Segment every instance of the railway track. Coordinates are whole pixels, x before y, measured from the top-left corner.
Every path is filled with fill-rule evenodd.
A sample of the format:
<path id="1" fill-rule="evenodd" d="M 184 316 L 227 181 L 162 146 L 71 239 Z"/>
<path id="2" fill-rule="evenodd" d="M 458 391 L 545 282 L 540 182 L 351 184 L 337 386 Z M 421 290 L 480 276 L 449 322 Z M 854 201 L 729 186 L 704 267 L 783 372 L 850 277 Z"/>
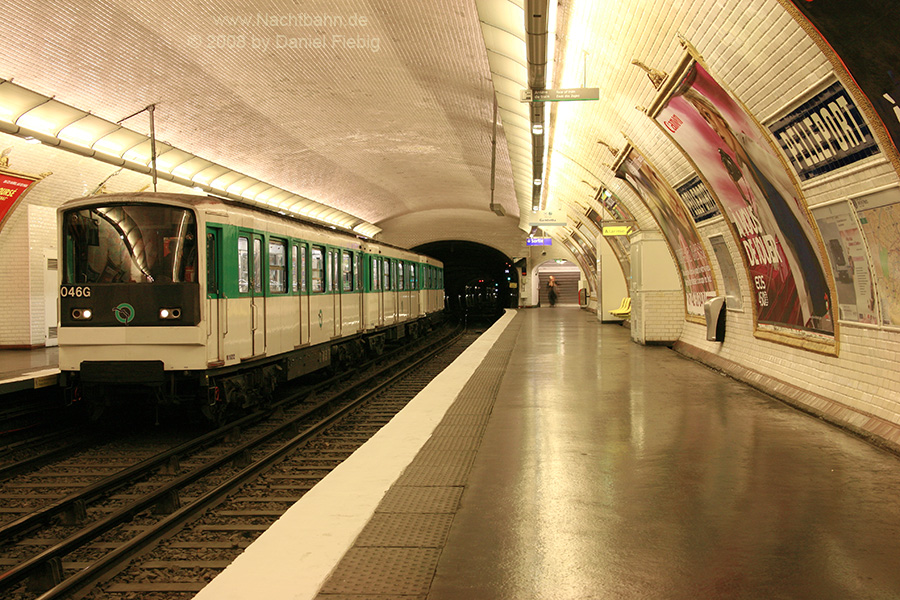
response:
<path id="1" fill-rule="evenodd" d="M 469 333 L 432 349 L 415 351 L 416 361 L 412 366 L 395 363 L 378 367 L 339 391 L 307 394 L 302 402 L 282 401 L 269 419 L 247 417 L 229 427 L 154 453 L 142 445 L 144 456 L 121 460 L 121 465 L 111 464 L 111 449 L 100 450 L 98 462 L 81 460 L 88 474 L 69 464 L 49 466 L 37 471 L 38 481 L 11 478 L 0 486 L 0 498 L 19 489 L 20 500 L 30 502 L 28 514 L 14 514 L 0 528 L 0 596 L 11 599 L 96 598 L 188 597 L 210 580 L 295 501 L 379 429 L 478 335 Z M 74 486 L 68 476 L 91 480 Z M 144 557 L 128 567 L 138 554 Z"/>

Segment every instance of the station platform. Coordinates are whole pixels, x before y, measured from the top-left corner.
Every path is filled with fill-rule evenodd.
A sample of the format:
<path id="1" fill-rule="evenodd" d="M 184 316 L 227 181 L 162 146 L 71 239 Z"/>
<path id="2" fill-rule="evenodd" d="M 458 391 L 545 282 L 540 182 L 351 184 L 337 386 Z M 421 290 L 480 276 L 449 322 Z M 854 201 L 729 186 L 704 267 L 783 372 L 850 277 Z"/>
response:
<path id="1" fill-rule="evenodd" d="M 52 386 L 57 384 L 60 371 L 58 367 L 58 347 L 43 347 L 34 349 L 0 349 L 0 395 L 28 389 L 36 389 Z"/>
<path id="2" fill-rule="evenodd" d="M 900 458 L 663 347 L 644 347 L 631 342 L 627 329 L 598 323 L 595 316 L 579 309 L 558 307 L 508 312 L 383 430 L 302 498 L 231 565 L 195 597 L 200 599 L 339 600 L 386 599 L 454 600 L 571 599 L 900 598 L 900 502 Z"/>

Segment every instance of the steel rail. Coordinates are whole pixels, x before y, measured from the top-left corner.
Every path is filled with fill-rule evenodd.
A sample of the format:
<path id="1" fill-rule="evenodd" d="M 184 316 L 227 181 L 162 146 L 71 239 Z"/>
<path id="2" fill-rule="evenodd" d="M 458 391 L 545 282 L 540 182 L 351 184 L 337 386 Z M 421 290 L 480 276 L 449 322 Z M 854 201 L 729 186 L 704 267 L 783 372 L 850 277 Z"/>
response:
<path id="1" fill-rule="evenodd" d="M 300 432 L 279 447 L 245 468 L 222 484 L 204 494 L 189 504 L 180 508 L 151 528 L 119 546 L 94 563 L 66 579 L 40 596 L 37 600 L 61 600 L 92 585 L 109 572 L 121 567 L 134 556 L 141 553 L 160 539 L 183 526 L 248 482 L 253 480 L 272 466 L 283 460 L 286 456 L 340 420 L 377 394 L 454 342 L 454 339 L 418 358 L 415 362 L 392 375 L 351 402 L 324 417 L 321 421 Z M 246 452 L 251 448 L 267 441 L 292 426 L 304 416 L 298 416 L 274 431 L 262 435 L 241 445 L 229 454 L 228 458 L 217 459 L 209 462 L 219 464 L 230 461 Z M 367 382 L 361 382 L 350 389 L 361 387 Z M 348 390 L 336 396 L 345 396 L 352 392 Z M 201 469 L 214 470 L 204 465 Z"/>

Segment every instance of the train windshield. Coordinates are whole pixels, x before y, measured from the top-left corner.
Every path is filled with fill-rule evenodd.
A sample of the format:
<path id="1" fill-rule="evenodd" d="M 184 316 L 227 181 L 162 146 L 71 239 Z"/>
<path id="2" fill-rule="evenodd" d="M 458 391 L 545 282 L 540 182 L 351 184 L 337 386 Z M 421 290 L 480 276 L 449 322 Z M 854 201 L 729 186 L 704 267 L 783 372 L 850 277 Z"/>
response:
<path id="1" fill-rule="evenodd" d="M 130 204 L 86 207 L 66 212 L 63 221 L 63 282 L 67 284 L 102 283 L 169 283 L 192 282 L 197 281 L 197 241 L 195 216 L 192 211 L 173 206 Z"/>

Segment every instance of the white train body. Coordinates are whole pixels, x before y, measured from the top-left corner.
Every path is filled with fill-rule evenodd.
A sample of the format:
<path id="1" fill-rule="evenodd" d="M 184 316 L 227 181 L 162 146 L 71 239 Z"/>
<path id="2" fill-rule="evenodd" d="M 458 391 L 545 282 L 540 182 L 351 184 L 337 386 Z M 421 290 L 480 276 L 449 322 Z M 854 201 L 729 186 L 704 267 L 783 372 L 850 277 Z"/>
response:
<path id="1" fill-rule="evenodd" d="M 259 376 L 245 377 L 256 365 L 265 365 L 263 380 L 290 379 L 332 363 L 332 352 L 351 353 L 415 331 L 444 309 L 443 268 L 439 261 L 402 249 L 362 239 L 271 212 L 203 196 L 147 193 L 96 196 L 67 202 L 60 209 L 60 310 L 59 351 L 60 368 L 74 385 L 130 384 L 160 386 L 183 396 L 193 381 L 201 394 L 207 389 L 220 396 L 223 381 L 246 389 L 259 383 Z"/>

